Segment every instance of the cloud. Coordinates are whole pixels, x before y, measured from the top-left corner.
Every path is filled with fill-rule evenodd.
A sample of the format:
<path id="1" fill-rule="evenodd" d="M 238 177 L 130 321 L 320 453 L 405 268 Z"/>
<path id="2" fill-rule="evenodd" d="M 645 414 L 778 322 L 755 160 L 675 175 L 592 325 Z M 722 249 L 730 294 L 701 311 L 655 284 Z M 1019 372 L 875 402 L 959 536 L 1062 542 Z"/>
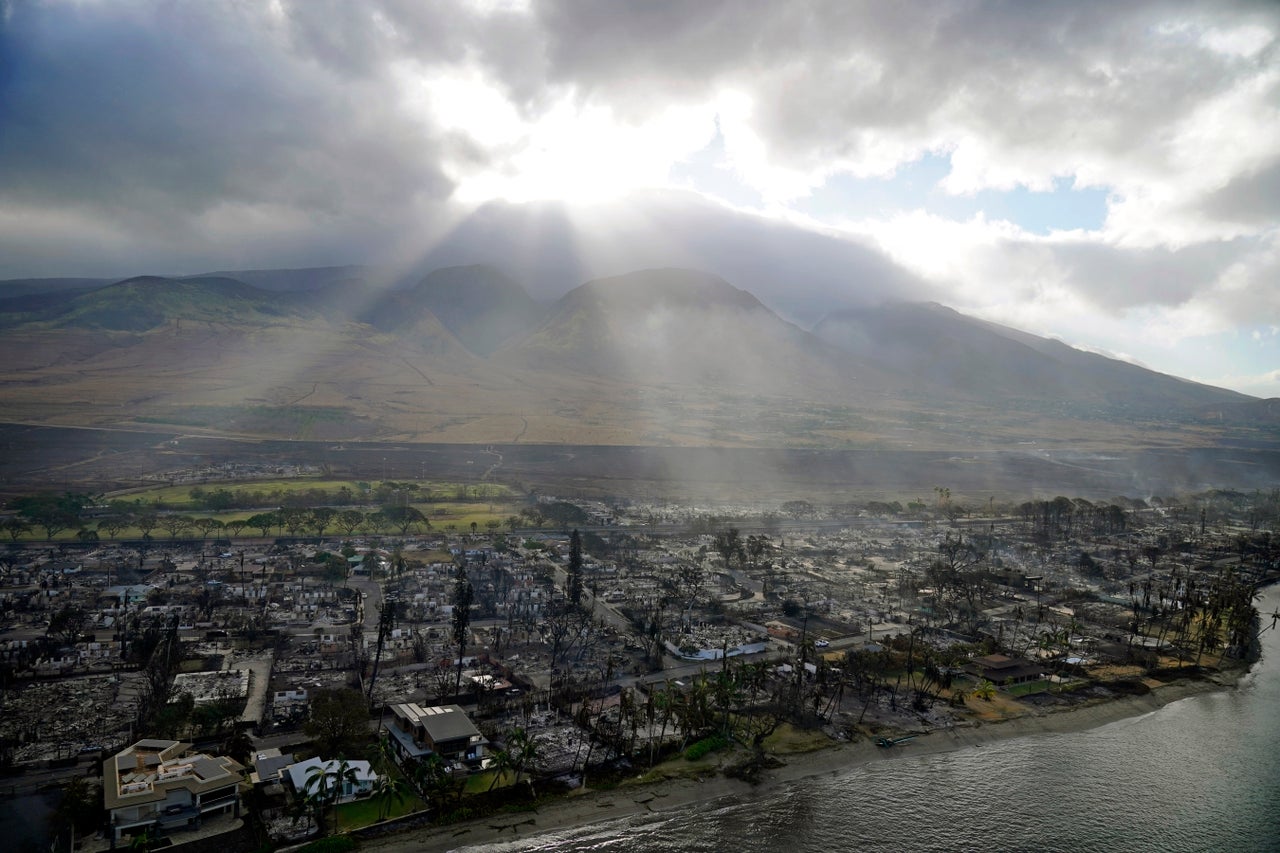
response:
<path id="1" fill-rule="evenodd" d="M 178 261 L 188 252 L 205 253 L 214 246 L 282 248 L 323 253 L 326 241 L 378 244 L 376 229 L 450 195 L 451 185 L 437 164 L 438 140 L 417 121 L 400 113 L 384 95 L 387 69 L 360 60 L 370 49 L 350 38 L 326 48 L 310 30 L 261 8 L 238 4 L 17 4 L 8 7 L 0 47 L 6 66 L 0 91 L 5 105 L 5 132 L 0 135 L 0 203 L 7 214 L 34 224 L 54 218 L 106 223 L 96 238 L 80 248 L 74 228 L 49 233 L 45 239 L 60 240 L 67 255 L 134 254 L 140 263 L 156 255 Z M 4 246 L 21 257 L 22 246 Z"/>
<path id="2" fill-rule="evenodd" d="M 1280 323 L 1275 273 L 1280 191 L 1280 8 L 1271 3 L 1164 0 L 1055 3 L 717 0 L 607 4 L 582 0 L 454 2 L 288 0 L 201 4 L 156 0 L 39 3 L 0 1 L 0 275 L 92 274 L 368 262 L 412 267 L 434 259 L 523 260 L 540 287 L 652 265 L 702 265 L 806 318 L 827 298 L 928 297 L 1060 334 L 1103 325 L 1119 338 L 1092 345 L 1129 352 L 1124 336 L 1194 337 L 1241 322 Z M 1041 235 L 981 214 L 963 222 L 905 207 L 859 222 L 800 217 L 797 203 L 838 176 L 889 178 L 924 157 L 948 165 L 936 191 L 972 197 L 1015 189 L 1090 188 L 1107 193 L 1107 217 L 1099 229 Z M 759 204 L 752 213 L 669 190 L 677 173 L 683 185 Z"/>
<path id="3" fill-rule="evenodd" d="M 940 293 L 921 278 L 893 263 L 870 240 L 846 234 L 820 231 L 751 212 L 734 211 L 690 193 L 674 191 L 635 192 L 619 200 L 590 204 L 547 203 L 535 205 L 494 202 L 483 206 L 430 248 L 415 266 L 418 273 L 444 265 L 490 262 L 505 267 L 543 298 L 557 296 L 583 281 L 655 266 L 679 266 L 710 271 L 753 293 L 775 309 L 804 324 L 816 322 L 827 310 L 897 298 L 934 299 Z"/>

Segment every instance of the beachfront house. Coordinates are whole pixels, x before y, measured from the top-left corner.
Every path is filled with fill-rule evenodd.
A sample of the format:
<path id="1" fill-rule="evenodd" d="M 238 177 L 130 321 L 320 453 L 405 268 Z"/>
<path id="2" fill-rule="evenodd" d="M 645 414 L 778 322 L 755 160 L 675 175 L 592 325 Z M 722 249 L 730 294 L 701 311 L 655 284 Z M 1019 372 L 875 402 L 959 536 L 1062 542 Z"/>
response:
<path id="1" fill-rule="evenodd" d="M 1044 677 L 1043 669 L 1040 665 L 1019 657 L 1011 657 L 999 654 L 993 654 L 975 658 L 964 667 L 965 671 L 976 678 L 985 679 L 1000 687 L 1005 687 L 1039 680 Z"/>
<path id="2" fill-rule="evenodd" d="M 288 781 L 296 797 L 304 799 L 321 790 L 324 776 L 334 788 L 334 802 L 342 803 L 368 796 L 372 793 L 378 778 L 369 761 L 361 760 L 340 761 L 336 759 L 324 760 L 314 757 L 304 761 L 291 764 L 281 772 L 281 776 Z"/>
<path id="3" fill-rule="evenodd" d="M 391 704 L 392 719 L 387 728 L 392 746 L 398 761 L 402 763 L 407 759 L 421 759 L 431 754 L 436 754 L 447 763 L 463 763 L 473 765 L 482 760 L 487 740 L 458 705 L 435 706 L 424 708 L 415 703 Z"/>
<path id="4" fill-rule="evenodd" d="M 149 830 L 167 833 L 199 828 L 204 819 L 217 814 L 239 815 L 240 803 L 238 788 L 245 768 L 231 758 L 191 752 L 191 744 L 171 740 L 143 739 L 120 752 L 104 763 L 103 784 L 104 805 L 110 823 L 110 840 L 112 847 L 126 835 L 137 836 Z"/>

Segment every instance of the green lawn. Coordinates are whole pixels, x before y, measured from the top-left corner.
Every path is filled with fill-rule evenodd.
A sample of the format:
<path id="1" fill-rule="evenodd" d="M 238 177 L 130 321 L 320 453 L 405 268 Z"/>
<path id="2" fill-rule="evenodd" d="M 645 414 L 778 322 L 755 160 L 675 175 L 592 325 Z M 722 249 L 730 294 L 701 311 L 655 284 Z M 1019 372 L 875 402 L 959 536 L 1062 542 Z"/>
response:
<path id="1" fill-rule="evenodd" d="M 1040 680 L 1011 686 L 1005 690 L 1011 697 L 1017 697 L 1045 691 L 1051 687 L 1051 683 L 1047 680 Z"/>
<path id="2" fill-rule="evenodd" d="M 488 791 L 493 782 L 494 771 L 490 770 L 468 776 L 463 793 L 469 795 Z M 496 787 L 502 787 L 512 784 L 515 779 L 515 771 L 505 771 L 502 779 Z"/>
<path id="3" fill-rule="evenodd" d="M 338 819 L 340 831 L 346 831 L 370 825 L 382 819 L 399 817 L 427 809 L 426 804 L 413 793 L 407 792 L 403 802 L 392 801 L 386 805 L 379 799 L 374 797 L 342 804 L 337 807 Z"/>

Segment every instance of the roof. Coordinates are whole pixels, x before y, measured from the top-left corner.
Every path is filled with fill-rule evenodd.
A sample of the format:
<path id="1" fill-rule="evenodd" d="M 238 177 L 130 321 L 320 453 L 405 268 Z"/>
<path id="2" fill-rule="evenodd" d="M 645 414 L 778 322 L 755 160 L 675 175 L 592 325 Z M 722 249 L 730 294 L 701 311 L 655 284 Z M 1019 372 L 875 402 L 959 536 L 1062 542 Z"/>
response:
<path id="1" fill-rule="evenodd" d="M 1043 670 L 1042 666 L 1022 658 L 1012 658 L 1002 655 L 989 655 L 984 657 L 975 658 L 970 664 L 965 667 L 968 671 L 999 681 L 1017 678 L 1038 677 Z"/>
<path id="2" fill-rule="evenodd" d="M 103 798 L 105 808 L 110 809 L 165 800 L 168 790 L 185 789 L 198 794 L 236 783 L 243 768 L 230 757 L 202 754 L 187 755 L 192 745 L 176 741 L 143 739 L 116 754 L 109 765 L 104 766 Z"/>
<path id="3" fill-rule="evenodd" d="M 261 759 L 255 763 L 255 773 L 258 781 L 265 782 L 273 781 L 279 778 L 282 770 L 294 762 L 294 757 L 290 755 L 282 755 Z"/>
<path id="4" fill-rule="evenodd" d="M 289 765 L 282 775 L 287 775 L 295 790 L 305 792 L 316 785 L 317 779 L 311 775 L 315 768 L 323 767 L 325 773 L 337 774 L 342 762 L 336 759 L 322 761 L 318 756 Z M 354 772 L 356 782 L 374 782 L 377 778 L 377 774 L 373 772 L 370 762 L 365 760 L 351 760 L 346 762 L 347 767 Z"/>
<path id="5" fill-rule="evenodd" d="M 1011 658 L 1005 655 L 999 654 L 993 654 L 973 659 L 973 663 L 983 668 L 990 670 L 998 670 L 1011 668 L 1026 665 L 1030 663 L 1029 661 Z"/>
<path id="6" fill-rule="evenodd" d="M 436 706 L 423 708 L 415 703 L 406 703 L 392 706 L 393 713 L 416 725 L 421 725 L 432 742 L 438 742 L 477 737 L 481 734 L 459 705 Z"/>

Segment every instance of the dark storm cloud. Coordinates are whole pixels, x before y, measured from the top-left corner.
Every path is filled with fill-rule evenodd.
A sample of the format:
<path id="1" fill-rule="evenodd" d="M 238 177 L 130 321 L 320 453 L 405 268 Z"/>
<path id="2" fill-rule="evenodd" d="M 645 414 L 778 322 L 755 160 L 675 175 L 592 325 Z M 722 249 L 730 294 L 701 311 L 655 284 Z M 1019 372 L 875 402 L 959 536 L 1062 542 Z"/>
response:
<path id="1" fill-rule="evenodd" d="M 41 220 L 50 216 L 52 228 L 98 227 L 105 233 L 89 251 L 139 250 L 180 259 L 184 251 L 202 252 L 210 238 L 278 241 L 295 249 L 323 251 L 330 240 L 378 242 L 377 229 L 413 213 L 421 201 L 445 198 L 452 189 L 431 154 L 437 143 L 420 123 L 405 118 L 384 91 L 380 70 L 370 65 L 366 74 L 337 74 L 330 63 L 337 55 L 357 56 L 362 46 L 343 43 L 326 54 L 308 40 L 306 53 L 295 50 L 295 29 L 287 22 L 274 21 L 259 8 L 236 4 L 160 4 L 42 5 L 19 3 L 7 8 L 0 50 L 8 66 L 3 80 L 4 132 L 0 134 L 0 210 L 26 214 L 28 245 L 39 242 Z M 68 232 L 64 251 L 73 254 L 77 235 Z M 24 248 L 6 246 L 9 264 Z"/>

